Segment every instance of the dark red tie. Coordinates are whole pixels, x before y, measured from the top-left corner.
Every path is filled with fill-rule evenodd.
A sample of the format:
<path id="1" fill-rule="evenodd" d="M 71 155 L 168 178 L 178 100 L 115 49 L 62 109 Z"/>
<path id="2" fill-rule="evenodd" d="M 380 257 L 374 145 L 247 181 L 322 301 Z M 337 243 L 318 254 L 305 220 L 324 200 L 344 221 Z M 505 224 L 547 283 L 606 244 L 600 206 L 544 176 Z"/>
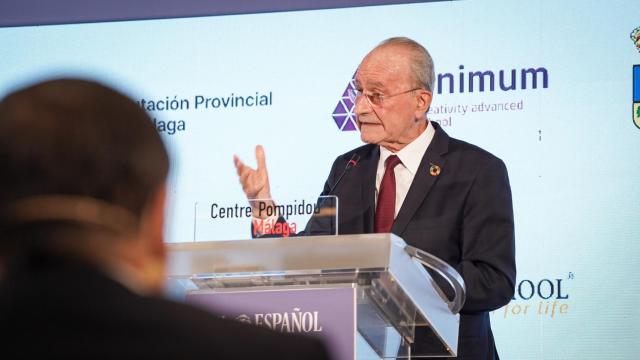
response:
<path id="1" fill-rule="evenodd" d="M 377 233 L 386 233 L 390 232 L 394 221 L 395 214 L 396 186 L 394 168 L 401 163 L 400 159 L 395 155 L 390 155 L 385 162 L 385 172 L 382 179 L 379 190 L 375 215 L 374 222 L 374 231 Z"/>

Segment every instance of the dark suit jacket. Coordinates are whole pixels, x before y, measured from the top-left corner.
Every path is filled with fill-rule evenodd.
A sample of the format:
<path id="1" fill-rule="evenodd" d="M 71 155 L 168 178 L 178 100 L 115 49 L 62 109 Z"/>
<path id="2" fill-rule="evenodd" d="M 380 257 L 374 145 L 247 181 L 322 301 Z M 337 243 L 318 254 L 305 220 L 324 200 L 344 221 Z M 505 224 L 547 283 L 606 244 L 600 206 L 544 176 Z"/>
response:
<path id="1" fill-rule="evenodd" d="M 327 359 L 325 349 L 318 341 L 306 337 L 280 334 L 271 331 L 217 318 L 211 314 L 193 307 L 159 298 L 139 296 L 87 265 L 57 258 L 36 256 L 11 271 L 9 277 L 0 282 L 0 330 L 1 336 L 0 359 L 22 358 L 131 359 Z"/>
<path id="2" fill-rule="evenodd" d="M 461 313 L 458 359 L 490 359 L 497 358 L 488 311 L 494 310 L 508 303 L 513 295 L 516 275 L 513 214 L 510 187 L 505 166 L 501 160 L 476 146 L 449 137 L 435 122 L 435 135 L 424 156 L 391 231 L 404 239 L 407 243 L 430 253 L 449 263 L 462 275 L 466 286 L 466 302 Z M 378 145 L 365 145 L 338 157 L 334 162 L 323 193 L 328 193 L 343 172 L 349 160 L 356 152 L 360 157 L 358 165 L 347 172 L 332 191 L 339 199 L 338 229 L 340 234 L 374 233 L 375 189 L 376 170 L 380 154 Z M 441 173 L 437 176 L 430 175 L 429 169 L 432 164 L 441 167 Z"/>

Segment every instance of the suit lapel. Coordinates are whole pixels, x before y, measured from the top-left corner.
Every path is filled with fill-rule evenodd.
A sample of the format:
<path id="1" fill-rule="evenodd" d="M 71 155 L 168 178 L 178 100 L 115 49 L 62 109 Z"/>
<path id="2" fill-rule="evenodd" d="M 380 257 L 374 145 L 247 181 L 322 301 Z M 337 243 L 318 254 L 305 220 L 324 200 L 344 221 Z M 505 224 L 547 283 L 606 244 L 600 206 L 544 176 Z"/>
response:
<path id="1" fill-rule="evenodd" d="M 435 134 L 424 155 L 406 197 L 393 225 L 391 232 L 401 236 L 403 232 L 414 215 L 427 196 L 429 192 L 437 181 L 439 176 L 431 176 L 430 169 L 432 165 L 438 166 L 441 170 L 445 169 L 445 159 L 441 156 L 448 151 L 449 137 L 436 123 L 432 123 L 435 128 Z"/>
<path id="2" fill-rule="evenodd" d="M 375 190 L 376 172 L 380 154 L 379 146 L 371 146 L 372 150 L 370 151 L 362 162 L 362 176 L 361 180 L 362 188 L 362 208 L 364 209 L 363 218 L 363 233 L 373 233 L 374 229 L 375 197 Z"/>

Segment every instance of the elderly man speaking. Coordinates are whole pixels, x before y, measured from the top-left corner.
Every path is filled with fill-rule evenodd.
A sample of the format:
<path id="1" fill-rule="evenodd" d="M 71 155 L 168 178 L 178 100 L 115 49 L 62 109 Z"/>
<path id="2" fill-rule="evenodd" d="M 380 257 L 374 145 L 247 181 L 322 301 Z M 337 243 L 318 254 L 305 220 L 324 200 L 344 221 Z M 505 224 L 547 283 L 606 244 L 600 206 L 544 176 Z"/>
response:
<path id="1" fill-rule="evenodd" d="M 491 330 L 489 312 L 507 304 L 513 295 L 516 274 L 513 213 L 510 187 L 506 167 L 501 160 L 479 147 L 449 137 L 439 125 L 428 120 L 427 113 L 432 101 L 435 75 L 432 58 L 423 46 L 409 38 L 392 38 L 384 41 L 367 54 L 360 64 L 355 77 L 356 90 L 351 93 L 362 141 L 367 144 L 340 156 L 335 160 L 324 188 L 324 194 L 331 190 L 341 201 L 338 224 L 341 234 L 391 232 L 401 237 L 409 244 L 435 255 L 453 266 L 462 276 L 466 285 L 466 302 L 461 312 L 458 359 L 499 359 Z M 257 169 L 250 168 L 235 156 L 234 161 L 244 191 L 249 199 L 271 199 L 270 189 L 263 148 L 256 146 Z M 359 158 L 357 167 L 347 173 L 337 182 L 350 159 Z"/>

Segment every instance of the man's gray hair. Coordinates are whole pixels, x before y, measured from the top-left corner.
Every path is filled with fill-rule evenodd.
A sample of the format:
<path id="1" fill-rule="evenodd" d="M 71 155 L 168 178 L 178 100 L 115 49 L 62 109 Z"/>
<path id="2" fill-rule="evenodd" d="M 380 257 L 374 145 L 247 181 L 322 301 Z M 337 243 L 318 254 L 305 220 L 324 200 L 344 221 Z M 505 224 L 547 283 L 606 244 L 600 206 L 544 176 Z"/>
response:
<path id="1" fill-rule="evenodd" d="M 432 58 L 426 48 L 417 42 L 407 37 L 393 37 L 383 41 L 375 48 L 391 45 L 398 45 L 407 47 L 411 52 L 411 66 L 417 86 L 420 86 L 433 93 L 434 90 L 435 76 L 434 66 Z"/>

